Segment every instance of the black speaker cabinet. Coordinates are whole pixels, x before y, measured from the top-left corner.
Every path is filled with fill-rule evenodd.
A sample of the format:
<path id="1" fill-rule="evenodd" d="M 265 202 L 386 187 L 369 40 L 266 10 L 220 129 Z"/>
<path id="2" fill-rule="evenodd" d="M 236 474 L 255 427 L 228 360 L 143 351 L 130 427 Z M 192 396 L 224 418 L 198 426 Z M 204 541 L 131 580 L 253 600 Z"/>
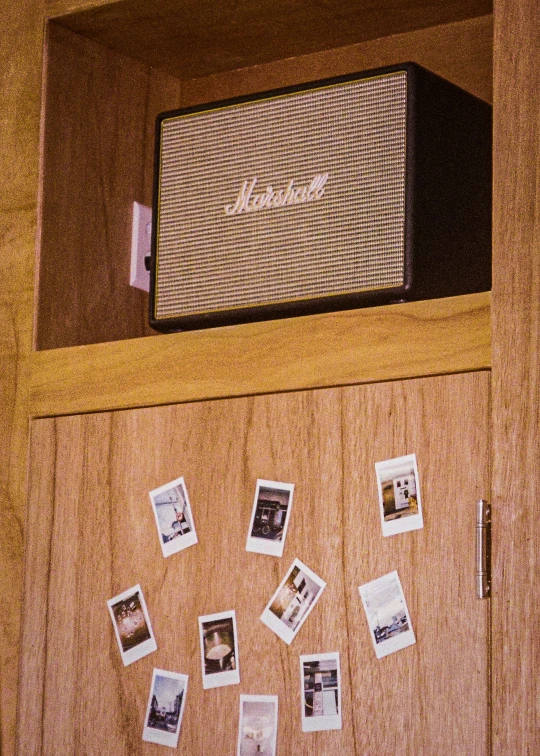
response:
<path id="1" fill-rule="evenodd" d="M 151 266 L 150 324 L 159 331 L 198 328 L 416 299 L 433 298 L 489 290 L 491 279 L 491 106 L 413 63 L 400 65 L 160 114 L 157 127 Z"/>

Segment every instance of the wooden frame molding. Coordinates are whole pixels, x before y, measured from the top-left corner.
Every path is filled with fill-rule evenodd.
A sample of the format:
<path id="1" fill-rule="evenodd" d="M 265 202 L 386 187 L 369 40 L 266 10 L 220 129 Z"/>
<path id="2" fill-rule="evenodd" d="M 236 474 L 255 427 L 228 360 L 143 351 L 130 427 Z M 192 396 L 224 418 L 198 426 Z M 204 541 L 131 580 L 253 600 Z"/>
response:
<path id="1" fill-rule="evenodd" d="M 540 147 L 540 91 L 537 83 L 540 66 L 540 29 L 537 0 L 497 0 L 495 21 L 494 87 L 493 302 L 493 508 L 493 579 L 492 583 L 493 641 L 493 752 L 496 756 L 510 754 L 531 754 L 539 752 L 540 704 L 538 666 L 540 639 L 537 629 L 538 572 L 540 568 L 540 532 L 539 523 L 540 477 L 538 463 L 540 452 L 539 414 L 540 410 L 540 168 L 538 158 Z"/>
<path id="2" fill-rule="evenodd" d="M 354 384 L 487 369 L 491 367 L 490 292 L 436 300 L 410 303 L 146 338 L 38 352 L 33 354 L 30 393 L 30 414 L 34 417 L 54 416 L 257 394 Z"/>

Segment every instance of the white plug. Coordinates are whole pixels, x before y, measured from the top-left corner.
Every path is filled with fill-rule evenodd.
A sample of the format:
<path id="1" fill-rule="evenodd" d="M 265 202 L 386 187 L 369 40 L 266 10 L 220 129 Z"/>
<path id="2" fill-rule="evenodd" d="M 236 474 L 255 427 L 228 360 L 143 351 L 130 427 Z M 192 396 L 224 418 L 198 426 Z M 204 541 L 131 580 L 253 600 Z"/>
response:
<path id="1" fill-rule="evenodd" d="M 151 243 L 152 209 L 138 202 L 133 202 L 133 209 L 132 235 L 131 258 L 130 285 L 148 292 L 150 287 L 150 275 L 145 264 L 145 258 L 150 256 Z"/>

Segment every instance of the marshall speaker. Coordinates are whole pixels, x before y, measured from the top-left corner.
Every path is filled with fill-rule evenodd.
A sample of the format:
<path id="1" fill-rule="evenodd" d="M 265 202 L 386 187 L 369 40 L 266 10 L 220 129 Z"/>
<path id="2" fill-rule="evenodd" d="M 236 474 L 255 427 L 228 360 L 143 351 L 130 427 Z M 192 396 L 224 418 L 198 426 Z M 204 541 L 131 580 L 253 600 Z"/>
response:
<path id="1" fill-rule="evenodd" d="M 487 104 L 419 66 L 410 63 L 163 114 L 158 116 L 151 266 L 150 324 L 159 331 L 187 329 L 481 291 L 490 289 L 491 233 L 491 108 Z"/>

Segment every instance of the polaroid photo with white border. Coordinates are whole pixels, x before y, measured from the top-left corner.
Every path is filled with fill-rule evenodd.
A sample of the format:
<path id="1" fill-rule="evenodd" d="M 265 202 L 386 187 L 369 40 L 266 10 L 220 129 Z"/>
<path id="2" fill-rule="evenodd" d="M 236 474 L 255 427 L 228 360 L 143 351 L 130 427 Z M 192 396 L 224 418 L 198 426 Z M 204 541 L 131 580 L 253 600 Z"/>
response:
<path id="1" fill-rule="evenodd" d="M 138 584 L 106 602 L 108 606 L 120 652 L 125 667 L 152 652 L 157 650 L 157 646 L 153 633 L 147 609 L 142 591 Z"/>
<path id="2" fill-rule="evenodd" d="M 376 655 L 379 659 L 414 644 L 416 640 L 400 580 L 396 570 L 359 587 L 359 589 Z"/>
<path id="3" fill-rule="evenodd" d="M 149 492 L 151 502 L 162 550 L 164 557 L 169 556 L 197 543 L 197 538 L 192 511 L 184 478 L 181 477 Z"/>
<path id="4" fill-rule="evenodd" d="M 411 454 L 404 456 L 375 463 L 378 489 L 381 522 L 383 535 L 388 536 L 423 528 L 422 509 L 416 455 Z"/>
<path id="5" fill-rule="evenodd" d="M 300 656 L 301 703 L 302 715 L 302 732 L 342 729 L 341 704 L 341 686 L 339 652 L 326 653 Z"/>
<path id="6" fill-rule="evenodd" d="M 142 739 L 145 741 L 159 744 L 175 748 L 177 747 L 184 709 L 188 683 L 188 676 L 183 674 L 154 668 L 146 713 Z"/>
<path id="7" fill-rule="evenodd" d="M 267 756 L 275 756 L 276 752 L 278 716 L 278 695 L 247 695 L 241 694 L 240 698 L 239 727 L 237 756 L 251 756 L 252 754 L 263 753 Z"/>
<path id="8" fill-rule="evenodd" d="M 240 683 L 240 677 L 237 632 L 235 610 L 198 617 L 199 629 L 203 688 L 207 689 Z"/>
<path id="9" fill-rule="evenodd" d="M 283 553 L 284 545 L 292 507 L 293 500 L 294 484 L 284 483 L 259 479 L 257 482 L 246 546 L 247 551 L 281 557 Z"/>
<path id="10" fill-rule="evenodd" d="M 273 595 L 259 619 L 289 645 L 296 635 L 321 596 L 327 584 L 298 559 L 295 559 L 285 577 Z"/>

